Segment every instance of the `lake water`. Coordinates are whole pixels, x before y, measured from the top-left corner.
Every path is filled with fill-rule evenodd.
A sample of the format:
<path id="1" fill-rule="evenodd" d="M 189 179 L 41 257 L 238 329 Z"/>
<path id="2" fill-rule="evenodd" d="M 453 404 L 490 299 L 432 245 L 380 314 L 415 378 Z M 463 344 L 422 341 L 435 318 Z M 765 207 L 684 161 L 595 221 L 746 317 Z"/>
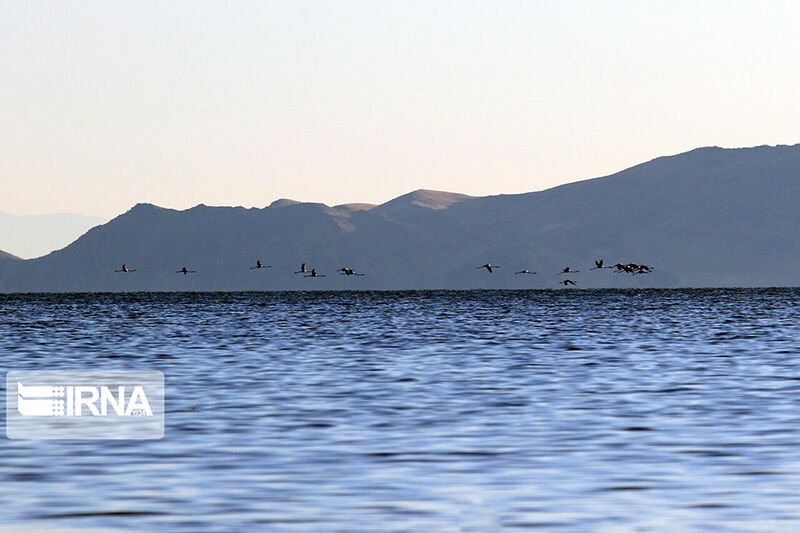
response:
<path id="1" fill-rule="evenodd" d="M 166 434 L 161 441 L 33 441 L 0 439 L 0 529 L 100 531 L 511 531 L 535 528 L 570 531 L 800 531 L 800 289 L 756 290 L 617 290 L 142 294 L 104 295 L 0 295 L 0 367 L 5 370 L 158 369 L 166 375 Z"/>

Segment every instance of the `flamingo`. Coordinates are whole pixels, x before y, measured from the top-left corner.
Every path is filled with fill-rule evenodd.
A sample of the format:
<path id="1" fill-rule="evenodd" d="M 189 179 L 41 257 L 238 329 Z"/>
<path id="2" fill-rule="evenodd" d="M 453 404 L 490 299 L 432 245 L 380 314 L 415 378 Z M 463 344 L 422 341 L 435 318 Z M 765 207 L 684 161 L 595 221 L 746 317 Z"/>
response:
<path id="1" fill-rule="evenodd" d="M 325 275 L 323 275 L 317 274 L 316 270 L 312 268 L 311 273 L 310 275 L 303 276 L 306 277 L 315 277 L 313 278 L 321 277 L 325 277 Z"/>
<path id="2" fill-rule="evenodd" d="M 306 263 L 302 263 L 299 271 L 295 271 L 294 274 L 300 273 L 304 273 L 308 272 L 306 269 Z"/>
<path id="3" fill-rule="evenodd" d="M 513 274 L 536 274 L 536 272 L 530 271 L 526 269 L 524 270 L 518 271 Z"/>
<path id="4" fill-rule="evenodd" d="M 125 265 L 127 264 L 123 264 L 120 270 L 115 270 L 115 272 L 120 272 L 127 273 L 133 272 L 137 271 L 134 269 L 130 269 Z"/>
<path id="5" fill-rule="evenodd" d="M 486 268 L 489 273 L 491 273 L 493 272 L 493 268 L 499 268 L 499 265 L 496 265 L 487 264 L 477 267 L 478 269 L 485 268 Z"/>
<path id="6" fill-rule="evenodd" d="M 363 276 L 366 274 L 360 273 L 356 273 L 354 269 L 345 267 L 343 267 L 338 270 L 340 273 L 340 275 L 345 275 L 349 276 L 353 275 L 358 276 Z"/>
<path id="7" fill-rule="evenodd" d="M 185 275 L 189 274 L 190 273 L 196 273 L 196 271 L 194 270 L 188 270 L 186 266 L 185 266 L 178 270 L 174 272 L 177 273 L 181 273 Z"/>
<path id="8" fill-rule="evenodd" d="M 256 269 L 267 268 L 271 268 L 271 265 L 263 265 L 261 261 L 259 260 L 257 260 L 256 266 L 252 267 L 249 268 L 252 269 Z"/>

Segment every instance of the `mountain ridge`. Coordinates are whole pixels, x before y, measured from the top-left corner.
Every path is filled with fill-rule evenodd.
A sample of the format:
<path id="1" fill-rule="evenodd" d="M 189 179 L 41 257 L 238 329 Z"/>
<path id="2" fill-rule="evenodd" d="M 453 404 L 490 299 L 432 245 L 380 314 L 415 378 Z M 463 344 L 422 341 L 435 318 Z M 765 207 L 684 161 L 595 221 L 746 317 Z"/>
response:
<path id="1" fill-rule="evenodd" d="M 800 273 L 786 266 L 800 263 L 800 213 L 800 145 L 738 149 L 708 147 L 654 159 L 607 176 L 567 184 L 537 192 L 479 197 L 441 191 L 417 190 L 376 206 L 336 205 L 292 201 L 260 208 L 198 206 L 181 211 L 141 203 L 104 225 L 93 228 L 65 249 L 35 260 L 6 262 L 0 270 L 0 291 L 201 290 L 516 288 L 556 288 L 564 265 L 583 271 L 574 278 L 583 287 L 800 286 Z M 601 257 L 608 263 L 635 262 L 654 266 L 652 274 L 634 276 L 587 270 Z M 327 277 L 312 280 L 293 274 L 303 261 Z M 363 277 L 339 276 L 336 270 L 347 265 L 367 274 Z M 265 272 L 248 270 L 258 259 L 274 267 Z M 476 268 L 486 262 L 502 265 L 493 275 Z M 199 270 L 195 276 L 174 275 L 183 265 Z M 512 272 L 527 268 L 541 273 L 536 276 L 514 276 Z M 136 274 L 113 274 L 124 261 Z"/>
<path id="2" fill-rule="evenodd" d="M 0 261 L 11 260 L 15 260 L 20 261 L 24 259 L 22 259 L 14 255 L 9 253 L 2 250 L 0 250 Z"/>

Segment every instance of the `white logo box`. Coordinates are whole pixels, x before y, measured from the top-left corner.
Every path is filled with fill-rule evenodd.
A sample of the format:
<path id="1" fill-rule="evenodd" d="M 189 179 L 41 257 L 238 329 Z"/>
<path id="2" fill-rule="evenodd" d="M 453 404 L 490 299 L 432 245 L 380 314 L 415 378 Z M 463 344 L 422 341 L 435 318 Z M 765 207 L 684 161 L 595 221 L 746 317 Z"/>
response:
<path id="1" fill-rule="evenodd" d="M 164 374 L 158 371 L 107 371 L 94 369 L 79 371 L 9 371 L 6 376 L 6 434 L 11 439 L 161 439 L 164 434 Z"/>

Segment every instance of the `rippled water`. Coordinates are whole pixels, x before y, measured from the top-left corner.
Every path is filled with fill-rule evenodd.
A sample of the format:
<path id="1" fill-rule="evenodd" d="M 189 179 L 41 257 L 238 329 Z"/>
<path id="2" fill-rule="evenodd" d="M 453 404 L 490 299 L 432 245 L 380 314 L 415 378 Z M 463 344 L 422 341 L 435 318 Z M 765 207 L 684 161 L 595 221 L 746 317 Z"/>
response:
<path id="1" fill-rule="evenodd" d="M 224 531 L 296 530 L 319 531 L 509 531 L 534 527 L 569 530 L 800 530 L 800 290 L 530 291 L 253 293 L 0 296 L 0 369 L 111 369 L 162 370 L 167 382 L 166 435 L 159 441 L 46 441 L 0 440 L 0 524 L 12 529 Z"/>

